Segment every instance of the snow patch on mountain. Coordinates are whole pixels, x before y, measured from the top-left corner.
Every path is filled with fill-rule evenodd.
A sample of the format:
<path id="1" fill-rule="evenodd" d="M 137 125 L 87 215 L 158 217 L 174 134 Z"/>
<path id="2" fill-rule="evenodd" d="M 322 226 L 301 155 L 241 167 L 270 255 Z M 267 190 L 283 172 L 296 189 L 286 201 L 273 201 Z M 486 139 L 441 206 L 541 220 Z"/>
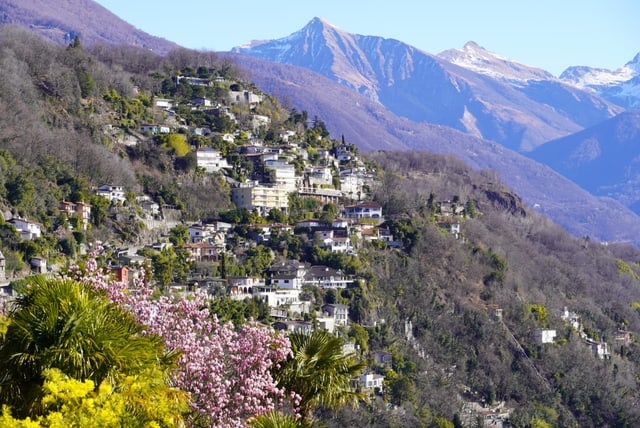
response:
<path id="1" fill-rule="evenodd" d="M 560 79 L 579 88 L 584 88 L 596 86 L 606 86 L 617 85 L 630 80 L 639 73 L 628 65 L 613 71 L 606 69 L 586 67 L 570 67 L 561 74 Z"/>
<path id="2" fill-rule="evenodd" d="M 634 109 L 640 108 L 640 53 L 633 60 L 616 70 L 579 66 L 569 67 L 561 74 L 560 79 L 565 83 L 584 90 L 588 90 L 624 107 Z"/>
<path id="3" fill-rule="evenodd" d="M 530 80 L 547 80 L 554 79 L 553 75 L 541 69 L 533 67 L 527 66 L 495 53 L 488 51 L 474 42 L 467 42 L 462 49 L 451 49 L 441 52 L 437 56 L 463 68 L 498 79 L 506 80 L 512 82 L 526 82 Z"/>
<path id="4" fill-rule="evenodd" d="M 640 100 L 640 75 L 634 79 L 623 83 L 623 84 L 619 85 L 620 91 L 620 96 L 627 97 L 632 97 Z M 638 101 L 631 106 L 638 108 L 640 107 L 640 101 Z"/>

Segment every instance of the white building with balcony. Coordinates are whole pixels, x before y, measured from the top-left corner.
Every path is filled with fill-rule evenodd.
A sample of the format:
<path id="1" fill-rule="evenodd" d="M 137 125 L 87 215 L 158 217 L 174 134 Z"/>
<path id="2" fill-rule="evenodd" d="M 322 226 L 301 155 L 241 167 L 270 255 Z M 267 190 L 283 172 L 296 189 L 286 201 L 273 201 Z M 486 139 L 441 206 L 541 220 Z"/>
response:
<path id="1" fill-rule="evenodd" d="M 266 216 L 272 208 L 278 209 L 284 212 L 288 212 L 289 200 L 289 191 L 284 188 L 276 186 L 269 186 L 253 184 L 243 184 L 238 187 L 232 189 L 232 202 L 239 208 L 245 208 L 250 211 L 257 210 L 262 216 Z"/>

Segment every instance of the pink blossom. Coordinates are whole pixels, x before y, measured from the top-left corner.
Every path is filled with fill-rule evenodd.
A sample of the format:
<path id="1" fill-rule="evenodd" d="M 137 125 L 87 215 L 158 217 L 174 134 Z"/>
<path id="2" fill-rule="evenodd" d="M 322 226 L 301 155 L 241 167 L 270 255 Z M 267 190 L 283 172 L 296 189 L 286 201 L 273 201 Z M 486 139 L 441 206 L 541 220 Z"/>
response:
<path id="1" fill-rule="evenodd" d="M 83 267 L 71 266 L 64 275 L 103 291 L 112 301 L 125 307 L 147 328 L 146 332 L 163 337 L 168 351 L 177 350 L 181 352 L 177 370 L 173 373 L 172 384 L 190 393 L 195 417 L 211 426 L 223 428 L 244 426 L 248 418 L 267 412 L 284 403 L 285 395 L 271 375 L 271 369 L 285 360 L 291 353 L 289 341 L 285 336 L 269 328 L 252 321 L 237 329 L 230 323 L 220 323 L 217 317 L 208 310 L 206 293 L 198 291 L 183 297 L 162 296 L 156 299 L 152 298 L 153 291 L 142 279 L 130 290 L 126 284 L 113 280 L 105 270 L 99 268 L 96 258 L 103 249 L 96 244 Z"/>

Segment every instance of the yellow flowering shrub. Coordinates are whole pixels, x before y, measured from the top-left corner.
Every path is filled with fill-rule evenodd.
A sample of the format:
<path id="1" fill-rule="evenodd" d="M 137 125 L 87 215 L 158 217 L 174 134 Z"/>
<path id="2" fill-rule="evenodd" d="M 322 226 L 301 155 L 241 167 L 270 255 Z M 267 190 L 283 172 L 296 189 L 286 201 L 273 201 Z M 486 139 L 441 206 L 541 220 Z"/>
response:
<path id="1" fill-rule="evenodd" d="M 35 420 L 28 418 L 20 420 L 12 417 L 9 408 L 5 405 L 0 416 L 0 426 L 10 428 L 26 428 L 41 427 L 56 428 L 79 427 L 142 427 L 146 428 L 179 427 L 184 426 L 182 415 L 188 410 L 188 395 L 180 390 L 166 386 L 162 373 L 158 370 L 148 371 L 135 376 L 125 376 L 115 387 L 105 380 L 97 389 L 91 380 L 81 381 L 69 377 L 56 369 L 46 370 L 46 380 L 43 386 L 45 395 L 42 399 L 42 405 L 46 413 Z"/>

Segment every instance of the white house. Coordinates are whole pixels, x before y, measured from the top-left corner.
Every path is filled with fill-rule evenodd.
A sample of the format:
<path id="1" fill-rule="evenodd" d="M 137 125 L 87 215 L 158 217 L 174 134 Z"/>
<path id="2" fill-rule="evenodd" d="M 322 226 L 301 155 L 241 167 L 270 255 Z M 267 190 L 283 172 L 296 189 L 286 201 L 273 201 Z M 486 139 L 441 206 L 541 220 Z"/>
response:
<path id="1" fill-rule="evenodd" d="M 159 204 L 153 201 L 145 201 L 140 204 L 142 209 L 146 212 L 152 215 L 159 215 L 160 213 L 160 208 Z"/>
<path id="2" fill-rule="evenodd" d="M 185 80 L 188 84 L 196 86 L 210 86 L 212 82 L 208 79 L 195 77 L 185 76 L 175 76 L 175 79 L 176 85 L 180 83 L 181 80 Z"/>
<path id="3" fill-rule="evenodd" d="M 605 342 L 601 342 L 589 339 L 588 338 L 587 344 L 591 349 L 595 356 L 600 359 L 610 359 L 611 355 L 608 344 Z"/>
<path id="4" fill-rule="evenodd" d="M 47 270 L 47 263 L 46 259 L 38 257 L 35 257 L 30 260 L 31 269 L 35 272 L 40 273 L 45 273 Z"/>
<path id="5" fill-rule="evenodd" d="M 210 99 L 203 97 L 196 97 L 192 99 L 192 104 L 199 106 L 207 107 L 212 106 L 212 103 Z"/>
<path id="6" fill-rule="evenodd" d="M 281 274 L 272 276 L 271 281 L 271 285 L 276 287 L 279 289 L 290 289 L 301 290 L 303 283 L 303 279 L 295 275 L 287 274 Z"/>
<path id="7" fill-rule="evenodd" d="M 315 185 L 319 186 L 326 185 L 331 185 L 333 182 L 333 175 L 331 169 L 327 167 L 323 166 L 307 166 L 305 172 L 307 176 L 308 184 L 311 186 Z"/>
<path id="8" fill-rule="evenodd" d="M 348 322 L 348 306 L 341 304 L 326 304 L 322 306 L 322 311 L 327 314 L 333 317 L 336 321 L 336 325 L 346 326 Z"/>
<path id="9" fill-rule="evenodd" d="M 554 329 L 538 329 L 535 333 L 536 340 L 540 343 L 544 344 L 547 343 L 553 343 L 556 336 L 556 330 Z"/>
<path id="10" fill-rule="evenodd" d="M 263 98 L 261 95 L 257 95 L 250 91 L 228 91 L 228 98 L 230 103 L 237 104 L 246 104 L 255 105 L 262 102 Z"/>
<path id="11" fill-rule="evenodd" d="M 265 169 L 269 171 L 273 184 L 290 192 L 292 192 L 296 190 L 297 179 L 296 178 L 295 166 L 284 161 L 280 160 L 266 160 L 264 163 Z"/>
<path id="12" fill-rule="evenodd" d="M 336 147 L 336 158 L 341 162 L 345 162 L 357 159 L 354 152 L 354 146 L 344 144 Z"/>
<path id="13" fill-rule="evenodd" d="M 269 276 L 271 280 L 271 285 L 276 286 L 280 289 L 287 289 L 300 290 L 304 282 L 306 272 L 306 268 L 304 264 L 296 260 L 288 260 L 286 261 L 272 264 L 268 271 Z"/>
<path id="14" fill-rule="evenodd" d="M 311 322 L 295 320 L 289 321 L 277 321 L 273 323 L 272 327 L 276 330 L 283 330 L 293 332 L 299 332 L 309 334 L 313 331 L 313 325 Z"/>
<path id="15" fill-rule="evenodd" d="M 260 115 L 252 115 L 251 123 L 252 129 L 256 130 L 262 126 L 269 126 L 271 120 L 268 116 Z"/>
<path id="16" fill-rule="evenodd" d="M 298 304 L 300 302 L 299 297 L 301 290 L 297 289 L 280 289 L 273 291 L 260 291 L 256 294 L 267 302 L 268 306 L 272 308 L 275 307 L 294 305 Z"/>
<path id="17" fill-rule="evenodd" d="M 452 235 L 457 239 L 460 237 L 461 230 L 461 226 L 460 222 L 455 221 L 451 221 L 449 218 L 447 221 L 442 221 L 437 223 L 440 228 L 446 231 Z"/>
<path id="18" fill-rule="evenodd" d="M 383 389 L 385 376 L 378 374 L 373 374 L 369 373 L 360 375 L 359 380 L 359 384 L 362 389 L 373 389 L 378 388 L 381 392 Z"/>
<path id="19" fill-rule="evenodd" d="M 155 101 L 155 106 L 161 108 L 165 109 L 169 109 L 174 106 L 173 105 L 173 101 L 169 99 L 160 98 L 156 98 Z"/>
<path id="20" fill-rule="evenodd" d="M 217 220 L 206 224 L 209 226 L 213 227 L 216 232 L 225 233 L 229 232 L 233 227 L 233 225 L 229 223 Z"/>
<path id="21" fill-rule="evenodd" d="M 346 237 L 339 237 L 333 236 L 325 238 L 320 241 L 320 248 L 326 249 L 328 251 L 334 253 L 344 253 L 352 250 L 350 239 Z"/>
<path id="22" fill-rule="evenodd" d="M 341 270 L 337 270 L 329 267 L 316 265 L 311 267 L 306 273 L 304 283 L 310 285 L 314 285 L 323 288 L 345 288 L 352 282 Z"/>
<path id="23" fill-rule="evenodd" d="M 280 139 L 285 142 L 288 142 L 290 138 L 295 136 L 296 134 L 296 132 L 291 130 L 283 130 L 285 131 L 281 131 L 279 134 Z"/>
<path id="24" fill-rule="evenodd" d="M 212 236 L 215 231 L 210 228 L 203 225 L 197 224 L 193 224 L 188 227 L 188 235 L 189 233 L 191 243 L 196 243 L 201 242 L 208 239 Z"/>
<path id="25" fill-rule="evenodd" d="M 106 185 L 106 184 L 101 186 L 94 191 L 95 195 L 103 197 L 108 199 L 112 202 L 125 202 L 126 200 L 125 193 L 122 186 Z"/>
<path id="26" fill-rule="evenodd" d="M 353 199 L 359 199 L 360 195 L 365 193 L 364 185 L 369 181 L 367 177 L 363 174 L 358 171 L 354 172 L 350 169 L 345 171 L 341 171 L 339 176 L 340 184 L 340 188 L 344 196 Z"/>
<path id="27" fill-rule="evenodd" d="M 563 311 L 561 317 L 564 321 L 570 324 L 573 329 L 577 331 L 581 331 L 582 330 L 581 325 L 580 318 L 578 314 L 574 312 L 569 312 L 568 308 L 564 306 Z"/>
<path id="28" fill-rule="evenodd" d="M 287 213 L 289 205 L 289 190 L 276 186 L 264 186 L 253 184 L 243 184 L 232 189 L 232 200 L 238 208 L 245 208 L 251 211 L 258 210 L 261 215 L 266 216 L 273 207 Z"/>
<path id="29" fill-rule="evenodd" d="M 167 126 L 160 125 L 154 124 L 142 124 L 140 127 L 140 131 L 144 133 L 159 134 L 166 134 L 170 133 L 170 128 Z"/>
<path id="30" fill-rule="evenodd" d="M 334 317 L 326 316 L 318 316 L 316 319 L 319 328 L 334 334 L 336 322 Z"/>
<path id="31" fill-rule="evenodd" d="M 372 201 L 362 201 L 357 204 L 344 207 L 344 217 L 352 219 L 378 219 L 382 218 L 382 207 L 379 203 Z"/>
<path id="32" fill-rule="evenodd" d="M 16 229 L 21 239 L 26 240 L 31 240 L 36 239 L 40 237 L 42 233 L 41 224 L 17 217 L 16 217 L 8 221 L 16 228 Z"/>

